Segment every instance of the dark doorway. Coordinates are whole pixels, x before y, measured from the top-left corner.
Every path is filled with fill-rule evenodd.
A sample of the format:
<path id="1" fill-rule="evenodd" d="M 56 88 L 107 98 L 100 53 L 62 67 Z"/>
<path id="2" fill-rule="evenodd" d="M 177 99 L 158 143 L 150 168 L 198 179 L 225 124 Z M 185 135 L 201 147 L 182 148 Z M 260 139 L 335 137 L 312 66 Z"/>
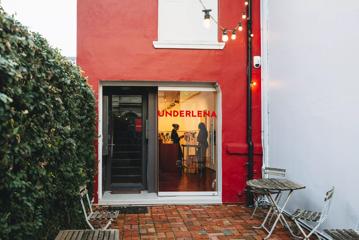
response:
<path id="1" fill-rule="evenodd" d="M 152 88 L 130 87 L 104 87 L 103 92 L 103 171 L 104 190 L 114 193 L 135 193 L 148 188 L 148 138 L 149 140 L 148 131 L 149 126 L 148 113 L 148 99 Z"/>

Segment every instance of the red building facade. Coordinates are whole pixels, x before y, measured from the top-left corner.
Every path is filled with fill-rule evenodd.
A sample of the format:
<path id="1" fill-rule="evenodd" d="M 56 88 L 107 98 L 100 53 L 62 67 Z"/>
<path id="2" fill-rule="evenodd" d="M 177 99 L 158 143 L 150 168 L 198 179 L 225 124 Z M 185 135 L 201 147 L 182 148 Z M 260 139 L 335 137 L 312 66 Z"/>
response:
<path id="1" fill-rule="evenodd" d="M 174 89 L 171 94 L 164 95 L 173 97 L 176 85 L 180 88 L 183 84 L 187 86 L 202 87 L 201 83 L 216 86 L 221 91 L 216 96 L 216 128 L 222 131 L 215 133 L 217 137 L 218 153 L 214 162 L 218 164 L 217 181 L 221 186 L 216 188 L 222 202 L 236 202 L 244 200 L 247 174 L 246 111 L 246 26 L 244 21 L 244 31 L 238 34 L 236 41 L 228 41 L 223 49 L 177 49 L 155 48 L 153 42 L 158 39 L 158 0 L 141 1 L 137 0 L 125 0 L 121 1 L 107 0 L 100 1 L 86 0 L 78 0 L 78 18 L 77 61 L 88 78 L 98 101 L 99 127 L 99 138 L 104 138 L 103 129 L 111 129 L 115 131 L 121 131 L 120 127 L 116 130 L 116 126 L 104 126 L 104 112 L 106 91 L 112 93 L 112 104 L 118 101 L 120 106 L 124 98 L 113 98 L 122 94 L 116 91 L 132 91 L 131 96 L 135 96 L 145 85 L 153 90 L 144 90 L 148 92 L 153 91 L 156 99 L 154 106 L 158 106 L 161 102 L 158 86 L 166 86 L 166 83 Z M 257 84 L 252 87 L 253 113 L 253 139 L 255 147 L 254 168 L 255 177 L 260 175 L 262 163 L 261 128 L 261 91 L 260 70 L 252 68 L 253 80 Z M 246 5 L 241 1 L 220 0 L 218 4 L 218 15 L 219 23 L 224 26 L 230 26 L 235 25 L 245 11 Z M 112 177 L 114 165 L 106 166 L 98 160 L 94 185 L 96 201 L 104 198 L 106 189 L 104 184 L 106 172 Z M 260 55 L 260 9 L 259 0 L 253 0 L 253 55 Z M 155 170 L 154 182 L 161 173 L 158 165 L 160 154 L 156 135 L 154 150 L 145 149 L 143 156 L 154 151 L 155 162 L 147 162 L 145 167 L 142 166 L 142 173 L 148 173 L 147 167 Z M 136 133 L 145 128 L 146 118 L 136 118 Z M 101 150 L 96 142 L 97 156 L 99 160 L 102 155 L 111 148 Z M 147 116 L 155 119 L 150 112 L 160 109 L 152 108 L 147 108 Z M 161 120 L 152 121 L 154 134 Z M 125 194 L 129 191 L 111 191 L 111 187 L 106 187 L 113 194 Z M 136 105 L 136 99 L 132 98 L 126 106 Z M 116 83 L 112 87 L 122 86 L 122 90 L 110 89 L 111 83 Z M 154 183 L 152 192 L 156 193 L 160 184 Z M 150 142 L 151 138 L 143 134 L 143 142 Z M 106 136 L 108 145 L 114 137 Z M 182 148 L 185 157 L 186 148 Z M 136 83 L 132 89 L 131 82 Z M 103 145 L 104 139 L 98 142 Z M 219 40 L 222 32 L 218 32 Z M 175 100 L 177 103 L 185 100 Z M 114 115 L 115 109 L 110 110 Z M 215 184 L 212 178 L 211 185 Z M 150 97 L 145 101 L 150 102 Z M 121 85 L 121 81 L 127 84 Z M 112 151 L 108 156 L 113 155 Z"/>

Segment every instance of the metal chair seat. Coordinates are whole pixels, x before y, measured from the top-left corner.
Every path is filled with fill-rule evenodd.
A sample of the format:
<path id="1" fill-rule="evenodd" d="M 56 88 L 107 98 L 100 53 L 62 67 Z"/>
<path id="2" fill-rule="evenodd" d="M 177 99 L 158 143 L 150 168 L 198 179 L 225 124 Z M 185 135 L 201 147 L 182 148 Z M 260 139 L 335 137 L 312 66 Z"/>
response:
<path id="1" fill-rule="evenodd" d="M 358 240 L 359 238 L 359 232 L 357 232 L 353 229 L 327 229 L 323 231 L 328 234 L 333 240 Z"/>
<path id="2" fill-rule="evenodd" d="M 118 211 L 110 212 L 112 211 L 93 211 L 89 216 L 88 218 L 91 220 L 97 220 L 112 219 L 116 219 L 118 217 L 119 213 Z"/>
<path id="3" fill-rule="evenodd" d="M 292 218 L 293 217 L 295 219 L 299 219 L 312 222 L 317 222 L 319 221 L 321 216 L 321 212 L 317 212 L 308 210 L 301 209 L 297 209 L 293 214 Z"/>

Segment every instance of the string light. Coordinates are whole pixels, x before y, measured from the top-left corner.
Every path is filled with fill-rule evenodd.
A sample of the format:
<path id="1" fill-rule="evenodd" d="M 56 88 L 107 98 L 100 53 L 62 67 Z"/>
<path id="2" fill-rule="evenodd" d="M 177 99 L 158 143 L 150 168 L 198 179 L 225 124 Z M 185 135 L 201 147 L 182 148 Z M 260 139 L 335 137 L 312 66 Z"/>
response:
<path id="1" fill-rule="evenodd" d="M 217 25 L 218 29 L 222 31 L 222 41 L 226 43 L 229 39 L 229 35 L 227 28 L 220 25 L 218 21 L 211 14 L 211 9 L 206 8 L 202 0 L 198 0 L 202 6 L 203 8 L 202 12 L 204 13 L 204 18 L 203 23 L 204 27 L 208 29 L 211 25 L 211 21 L 212 21 Z M 229 31 L 231 34 L 231 40 L 235 40 L 237 38 L 236 33 L 237 35 L 237 31 L 242 32 L 243 30 L 243 25 L 241 21 L 240 21 L 233 29 Z M 246 11 L 244 11 L 241 16 L 242 20 L 250 20 L 246 13 Z M 247 8 L 249 5 L 249 0 L 244 0 L 244 4 Z M 249 37 L 253 38 L 254 37 L 253 33 L 249 34 Z"/>
<path id="2" fill-rule="evenodd" d="M 243 31 L 243 27 L 241 22 L 239 22 L 238 26 L 238 30 L 241 31 Z"/>
<path id="3" fill-rule="evenodd" d="M 234 40 L 236 39 L 236 29 L 234 29 L 232 30 L 231 39 Z"/>
<path id="4" fill-rule="evenodd" d="M 257 84 L 256 81 L 251 81 L 251 84 L 250 84 L 253 89 Z"/>
<path id="5" fill-rule="evenodd" d="M 227 42 L 228 40 L 228 34 L 227 29 L 224 29 L 222 35 L 222 40 L 223 42 Z"/>
<path id="6" fill-rule="evenodd" d="M 203 24 L 205 28 L 209 29 L 210 28 L 211 14 L 210 16 L 211 9 L 205 9 L 201 11 L 204 12 L 204 20 Z"/>

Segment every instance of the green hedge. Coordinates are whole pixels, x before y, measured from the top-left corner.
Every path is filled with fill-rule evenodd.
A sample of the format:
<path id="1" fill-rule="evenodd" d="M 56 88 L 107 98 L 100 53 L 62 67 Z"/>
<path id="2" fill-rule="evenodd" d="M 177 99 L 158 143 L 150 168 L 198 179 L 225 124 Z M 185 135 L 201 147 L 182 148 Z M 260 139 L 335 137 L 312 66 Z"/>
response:
<path id="1" fill-rule="evenodd" d="M 4 12 L 0 6 L 0 239 L 51 239 L 61 229 L 84 227 L 84 218 L 82 214 L 78 196 L 79 186 L 92 181 L 93 177 L 95 126 L 95 101 L 92 91 L 78 68 L 59 53 L 59 51 L 49 46 L 48 42 L 38 34 L 32 32 Z"/>

